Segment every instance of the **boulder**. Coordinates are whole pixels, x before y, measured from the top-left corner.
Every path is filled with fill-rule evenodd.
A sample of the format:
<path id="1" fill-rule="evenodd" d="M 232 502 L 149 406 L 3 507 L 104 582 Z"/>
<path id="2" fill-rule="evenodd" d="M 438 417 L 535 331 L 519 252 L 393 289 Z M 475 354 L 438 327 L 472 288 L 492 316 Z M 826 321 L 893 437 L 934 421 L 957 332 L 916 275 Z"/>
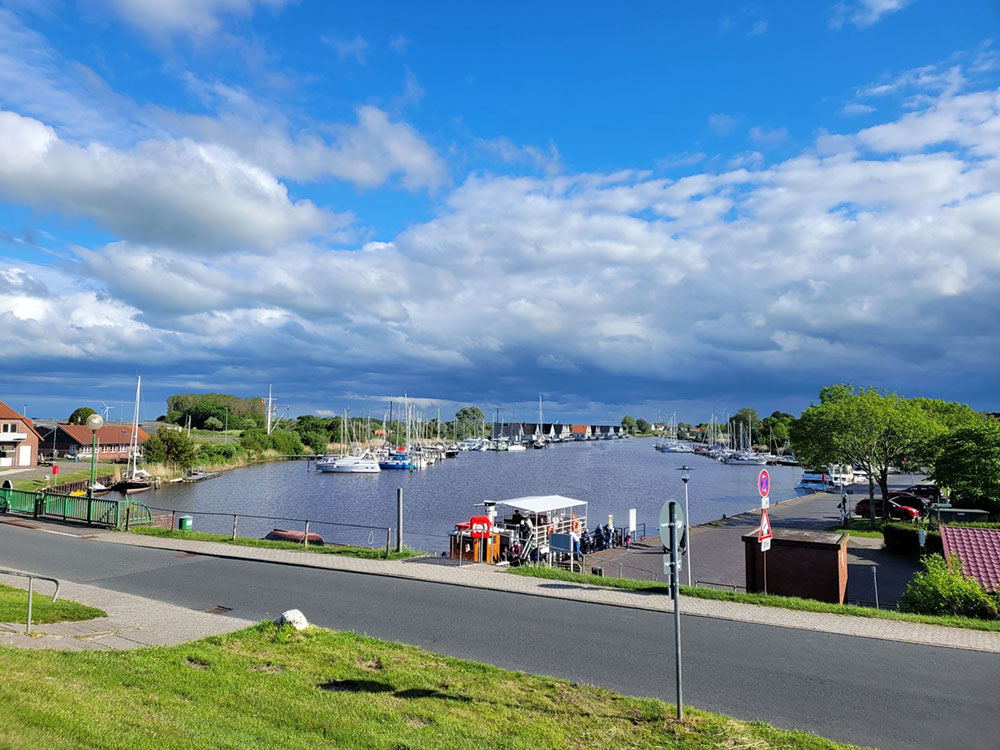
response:
<path id="1" fill-rule="evenodd" d="M 303 630 L 309 626 L 307 619 L 301 611 L 297 609 L 292 609 L 282 613 L 274 622 L 279 625 L 289 625 L 296 630 Z"/>

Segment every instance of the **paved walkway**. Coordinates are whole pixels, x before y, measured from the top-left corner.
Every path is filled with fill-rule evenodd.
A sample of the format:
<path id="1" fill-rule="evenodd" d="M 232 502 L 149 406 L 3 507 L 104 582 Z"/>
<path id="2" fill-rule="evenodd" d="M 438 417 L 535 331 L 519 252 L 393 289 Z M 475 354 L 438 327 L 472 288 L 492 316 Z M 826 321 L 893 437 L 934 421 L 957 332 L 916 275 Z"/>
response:
<path id="1" fill-rule="evenodd" d="M 661 593 L 627 591 L 509 574 L 502 568 L 477 564 L 455 565 L 452 561 L 441 558 L 419 558 L 402 561 L 368 560 L 344 556 L 275 549 L 241 547 L 214 542 L 204 542 L 109 532 L 96 538 L 103 542 L 181 551 L 222 557 L 326 569 L 363 574 L 389 576 L 530 595 L 665 612 L 673 610 L 669 599 Z M 864 637 L 1000 653 L 1000 632 L 988 632 L 834 614 L 803 612 L 746 604 L 682 597 L 681 607 L 684 614 Z"/>
<path id="2" fill-rule="evenodd" d="M 78 602 L 104 610 L 108 616 L 87 621 L 46 624 L 34 624 L 30 635 L 25 634 L 25 621 L 14 623 L 0 623 L 0 644 L 28 648 L 46 648 L 77 651 L 96 651 L 130 649 L 154 645 L 173 645 L 233 631 L 255 624 L 247 620 L 195 611 L 163 602 L 92 586 L 60 580 L 60 598 Z M 0 583 L 23 589 L 27 589 L 27 579 L 0 574 Z M 52 585 L 41 583 L 36 586 L 36 592 L 45 593 L 50 591 Z"/>

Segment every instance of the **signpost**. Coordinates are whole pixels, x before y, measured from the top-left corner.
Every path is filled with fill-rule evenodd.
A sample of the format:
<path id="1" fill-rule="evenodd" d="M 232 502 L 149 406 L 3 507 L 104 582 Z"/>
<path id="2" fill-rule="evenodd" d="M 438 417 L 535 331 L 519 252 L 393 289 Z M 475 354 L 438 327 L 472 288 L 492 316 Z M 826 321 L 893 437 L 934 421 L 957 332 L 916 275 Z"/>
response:
<path id="1" fill-rule="evenodd" d="M 761 469 L 758 479 L 758 488 L 761 499 L 761 506 L 762 510 L 761 521 L 758 537 L 761 548 L 763 559 L 763 583 L 764 593 L 767 594 L 767 557 L 766 553 L 770 549 L 772 536 L 772 531 L 768 516 L 767 510 L 769 506 L 769 472 L 765 469 Z"/>
<path id="2" fill-rule="evenodd" d="M 758 488 L 761 499 L 761 507 L 765 508 L 769 507 L 769 472 L 765 469 L 760 471 L 758 482 Z"/>
<path id="3" fill-rule="evenodd" d="M 673 500 L 668 500 L 661 509 L 659 530 L 661 541 L 668 554 L 664 555 L 664 571 L 670 575 L 670 589 L 673 603 L 674 619 L 675 665 L 677 719 L 682 720 L 683 713 L 680 628 L 679 593 L 681 562 L 681 549 L 683 545 L 685 522 L 684 514 L 679 503 Z"/>

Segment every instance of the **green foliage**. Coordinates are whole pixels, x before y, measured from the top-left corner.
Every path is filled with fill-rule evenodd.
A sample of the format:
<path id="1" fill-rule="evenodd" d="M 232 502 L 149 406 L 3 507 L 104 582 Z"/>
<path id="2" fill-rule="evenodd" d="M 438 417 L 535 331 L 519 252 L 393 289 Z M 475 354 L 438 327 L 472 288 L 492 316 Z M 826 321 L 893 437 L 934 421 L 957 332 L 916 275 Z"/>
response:
<path id="1" fill-rule="evenodd" d="M 885 523 L 882 527 L 885 548 L 889 553 L 917 558 L 924 554 L 941 553 L 943 548 L 940 533 L 933 529 L 926 529 L 925 549 L 921 549 L 919 542 L 919 533 L 920 527 L 910 523 Z"/>
<path id="2" fill-rule="evenodd" d="M 95 410 L 89 407 L 79 407 L 72 412 L 67 421 L 72 425 L 85 425 L 88 417 L 93 414 L 97 413 Z"/>
<path id="3" fill-rule="evenodd" d="M 952 492 L 952 504 L 958 507 L 976 508 L 986 510 L 994 517 L 1000 516 L 1000 424 L 991 419 L 980 419 L 973 425 L 962 427 L 938 439 L 935 444 L 936 453 L 931 474 L 931 478 L 940 485 L 950 488 Z"/>
<path id="4" fill-rule="evenodd" d="M 245 454 L 245 450 L 239 443 L 235 442 L 225 443 L 216 442 L 214 443 L 200 443 L 197 458 L 198 462 L 202 464 L 225 463 L 230 461 Z"/>
<path id="5" fill-rule="evenodd" d="M 729 422 L 730 426 L 730 432 L 735 435 L 740 435 L 741 427 L 745 434 L 749 428 L 750 434 L 754 437 L 760 438 L 762 423 L 755 410 L 751 408 L 743 408 L 730 418 Z"/>
<path id="6" fill-rule="evenodd" d="M 621 419 L 621 425 L 624 431 L 628 434 L 635 434 L 637 427 L 637 422 L 632 416 L 626 415 Z"/>
<path id="7" fill-rule="evenodd" d="M 636 419 L 636 427 L 637 431 L 641 434 L 647 434 L 651 432 L 652 426 L 648 421 L 642 418 Z"/>
<path id="8" fill-rule="evenodd" d="M 963 574 L 961 561 L 953 555 L 949 566 L 941 555 L 928 555 L 921 559 L 924 570 L 915 574 L 899 601 L 899 609 L 904 612 L 934 615 L 955 615 L 995 621 L 998 617 L 997 604 L 977 581 Z"/>
<path id="9" fill-rule="evenodd" d="M 269 449 L 284 455 L 299 455 L 305 452 L 304 446 L 298 433 L 290 430 L 274 429 L 269 436 L 264 430 L 254 428 L 245 430 L 239 443 L 247 450 L 259 453 Z"/>
<path id="10" fill-rule="evenodd" d="M 190 415 L 192 428 L 204 428 L 206 420 L 213 417 L 225 424 L 228 409 L 228 420 L 230 429 L 242 429 L 253 426 L 262 426 L 265 422 L 265 406 L 261 398 L 242 398 L 226 394 L 207 393 L 209 394 L 182 394 L 170 396 L 167 400 L 168 410 L 166 421 L 177 424 L 185 424 Z"/>
<path id="11" fill-rule="evenodd" d="M 224 425 L 224 422 L 216 417 L 213 416 L 206 419 L 202 425 L 203 429 L 218 431 L 223 429 Z"/>
<path id="12" fill-rule="evenodd" d="M 143 447 L 144 460 L 148 463 L 164 463 L 173 464 L 182 468 L 188 468 L 195 464 L 198 453 L 198 446 L 181 431 L 162 428 L 147 440 Z"/>

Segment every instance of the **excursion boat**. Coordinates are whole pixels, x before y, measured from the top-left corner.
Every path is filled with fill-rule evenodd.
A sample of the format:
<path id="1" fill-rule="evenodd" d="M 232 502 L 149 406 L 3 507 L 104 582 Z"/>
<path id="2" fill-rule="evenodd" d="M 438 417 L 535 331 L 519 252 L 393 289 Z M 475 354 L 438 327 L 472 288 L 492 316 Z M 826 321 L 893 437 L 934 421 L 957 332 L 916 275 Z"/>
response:
<path id="1" fill-rule="evenodd" d="M 801 496 L 821 492 L 835 492 L 837 488 L 833 481 L 832 476 L 825 471 L 821 470 L 807 470 L 803 475 L 799 483 L 795 488 L 796 495 Z"/>

